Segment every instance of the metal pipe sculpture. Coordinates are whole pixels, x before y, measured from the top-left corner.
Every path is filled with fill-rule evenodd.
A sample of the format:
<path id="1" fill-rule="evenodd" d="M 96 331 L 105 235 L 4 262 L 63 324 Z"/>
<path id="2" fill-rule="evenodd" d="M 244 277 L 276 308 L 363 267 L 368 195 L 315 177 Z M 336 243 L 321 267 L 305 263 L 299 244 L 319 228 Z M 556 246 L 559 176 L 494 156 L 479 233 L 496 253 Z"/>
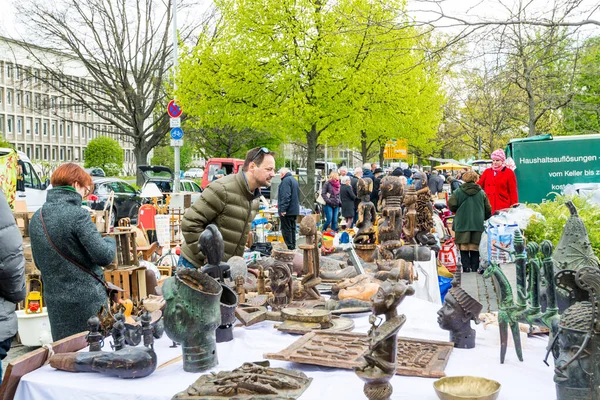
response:
<path id="1" fill-rule="evenodd" d="M 390 398 L 393 389 L 389 381 L 396 374 L 397 358 L 397 336 L 398 332 L 407 319 L 404 315 L 398 315 L 397 307 L 406 297 L 414 294 L 414 290 L 406 281 L 389 279 L 382 284 L 372 299 L 372 309 L 373 313 L 370 317 L 371 328 L 368 334 L 370 339 L 369 350 L 363 355 L 364 361 L 362 366 L 355 368 L 355 373 L 365 382 L 364 392 L 369 400 L 385 400 Z M 400 271 L 392 270 L 391 275 L 399 277 Z M 382 323 L 379 315 L 385 315 L 385 322 Z"/>

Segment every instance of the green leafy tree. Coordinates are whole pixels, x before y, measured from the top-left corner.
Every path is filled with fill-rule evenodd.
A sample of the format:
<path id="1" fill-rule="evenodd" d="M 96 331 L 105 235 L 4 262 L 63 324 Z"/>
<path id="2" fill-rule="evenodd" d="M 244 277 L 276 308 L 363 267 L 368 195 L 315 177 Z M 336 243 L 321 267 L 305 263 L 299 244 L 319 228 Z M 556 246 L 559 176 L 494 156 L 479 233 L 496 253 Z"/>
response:
<path id="1" fill-rule="evenodd" d="M 9 142 L 3 138 L 1 137 L 2 133 L 0 132 L 0 147 L 9 148 L 14 148 L 14 145 L 13 145 Z"/>
<path id="2" fill-rule="evenodd" d="M 202 119 L 204 126 L 220 127 L 225 124 L 238 129 L 254 129 L 283 135 L 286 140 L 305 143 L 307 150 L 307 178 L 309 187 L 314 186 L 314 171 L 318 144 L 330 141 L 332 145 L 350 138 L 358 144 L 360 129 L 350 129 L 352 124 L 372 112 L 371 124 L 364 124 L 366 129 L 396 135 L 404 125 L 407 131 L 418 124 L 409 125 L 405 119 L 403 125 L 392 122 L 402 113 L 397 108 L 402 102 L 394 101 L 400 87 L 408 81 L 399 76 L 393 91 L 386 88 L 393 76 L 415 65 L 410 65 L 418 56 L 411 57 L 414 42 L 407 39 L 415 34 L 414 30 L 398 29 L 397 16 L 404 5 L 399 1 L 378 2 L 369 0 L 249 0 L 216 0 L 217 18 L 205 27 L 193 49 L 186 51 L 181 63 L 177 95 L 187 113 Z M 380 64 L 383 60 L 394 66 L 389 72 Z M 389 31 L 406 33 L 403 41 Z M 418 117 L 419 113 L 411 109 L 407 114 Z M 315 201 L 312 192 L 309 197 L 309 206 Z M 409 57 L 403 64 L 398 58 Z M 401 21 L 402 28 L 410 24 Z"/>
<path id="3" fill-rule="evenodd" d="M 123 161 L 124 157 L 122 148 L 118 142 L 111 138 L 102 136 L 94 139 L 89 142 L 85 153 L 85 161 L 84 166 L 85 168 L 98 167 L 102 168 L 105 172 L 107 176 L 116 176 L 120 174 L 123 169 Z"/>

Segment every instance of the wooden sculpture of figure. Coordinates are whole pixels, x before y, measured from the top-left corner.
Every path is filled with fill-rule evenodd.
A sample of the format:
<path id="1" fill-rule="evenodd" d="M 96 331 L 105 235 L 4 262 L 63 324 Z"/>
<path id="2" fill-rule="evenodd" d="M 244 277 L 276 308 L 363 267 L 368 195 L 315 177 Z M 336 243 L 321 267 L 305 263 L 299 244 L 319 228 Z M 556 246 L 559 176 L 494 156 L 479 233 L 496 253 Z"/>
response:
<path id="1" fill-rule="evenodd" d="M 245 277 L 240 275 L 235 278 L 235 290 L 237 294 L 239 300 L 239 304 L 244 304 L 245 302 L 245 288 L 244 286 L 245 282 Z"/>
<path id="2" fill-rule="evenodd" d="M 372 180 L 369 178 L 362 178 L 358 180 L 357 187 L 357 197 L 361 199 L 361 202 L 358 206 L 358 220 L 355 225 L 359 229 L 353 240 L 355 244 L 370 244 L 375 243 L 375 229 L 374 224 L 376 220 L 376 210 L 374 205 L 370 200 L 370 196 L 373 186 Z"/>
<path id="3" fill-rule="evenodd" d="M 368 274 L 362 274 L 355 277 L 343 280 L 337 283 L 332 286 L 332 298 L 338 300 L 355 299 L 363 301 L 369 301 L 379 288 L 382 282 Z"/>
<path id="4" fill-rule="evenodd" d="M 398 276 L 401 272 L 392 270 L 390 279 L 382 283 L 372 300 L 372 314 L 370 318 L 371 328 L 369 332 L 370 341 L 369 350 L 365 353 L 363 366 L 355 368 L 355 373 L 365 382 L 364 393 L 369 400 L 385 400 L 390 398 L 393 389 L 389 381 L 396 373 L 397 359 L 397 334 L 407 318 L 403 315 L 398 315 L 397 308 L 405 297 L 414 294 L 414 288 L 408 285 L 406 281 L 391 279 Z M 381 323 L 380 315 L 385 315 L 385 322 Z"/>
<path id="5" fill-rule="evenodd" d="M 300 225 L 300 235 L 304 235 L 306 238 L 306 244 L 297 246 L 303 250 L 303 268 L 301 286 L 304 292 L 308 297 L 316 299 L 322 299 L 316 286 L 321 283 L 320 272 L 320 260 L 319 251 L 317 245 L 317 232 L 316 223 L 313 217 L 309 215 L 303 218 Z"/>
<path id="6" fill-rule="evenodd" d="M 165 332 L 169 338 L 175 342 L 182 344 L 183 358 L 183 367 L 185 372 L 199 372 L 217 366 L 216 337 L 215 330 L 221 323 L 220 300 L 223 289 L 219 283 L 208 275 L 199 271 L 188 268 L 178 268 L 174 276 L 166 279 L 162 287 L 166 304 L 163 314 Z"/>
<path id="7" fill-rule="evenodd" d="M 402 246 L 401 236 L 402 232 L 402 203 L 403 187 L 402 182 L 399 177 L 393 176 L 387 176 L 382 179 L 380 187 L 380 203 L 382 214 L 378 222 L 378 238 L 380 243 L 377 262 L 378 269 L 389 270 L 393 268 L 396 261 L 394 255 L 393 250 Z"/>
<path id="8" fill-rule="evenodd" d="M 278 311 L 292 301 L 293 291 L 293 283 L 291 271 L 287 264 L 277 261 L 268 267 L 271 291 L 273 297 L 269 298 L 269 304 L 273 311 Z"/>
<path id="9" fill-rule="evenodd" d="M 416 211 L 417 215 L 416 222 L 416 228 L 417 232 L 430 233 L 433 228 L 433 208 L 430 189 L 427 185 L 427 179 L 424 173 L 421 172 L 424 187 L 416 192 L 417 196 Z"/>
<path id="10" fill-rule="evenodd" d="M 414 185 L 408 185 L 405 193 L 403 201 L 403 205 L 405 210 L 403 221 L 403 226 L 402 230 L 406 243 L 411 244 L 415 243 L 414 238 L 417 232 L 417 193 Z"/>
<path id="11" fill-rule="evenodd" d="M 86 338 L 87 342 L 89 346 L 89 351 L 92 352 L 101 351 L 103 344 L 103 335 L 99 332 L 100 324 L 100 319 L 96 316 L 89 318 L 87 322 L 89 332 Z"/>
<path id="12" fill-rule="evenodd" d="M 476 331 L 469 326 L 472 319 L 475 323 L 479 323 L 479 315 L 482 309 L 482 305 L 459 286 L 455 285 L 446 294 L 443 307 L 437 312 L 439 325 L 442 329 L 450 331 L 450 341 L 454 343 L 454 347 L 469 349 L 475 347 Z"/>
<path id="13" fill-rule="evenodd" d="M 228 264 L 221 262 L 224 254 L 224 244 L 222 235 L 215 224 L 209 224 L 206 228 L 200 235 L 198 242 L 199 249 L 205 256 L 208 264 L 204 266 L 201 271 L 207 274 L 220 282 L 224 282 L 226 278 L 230 278 L 230 267 Z"/>

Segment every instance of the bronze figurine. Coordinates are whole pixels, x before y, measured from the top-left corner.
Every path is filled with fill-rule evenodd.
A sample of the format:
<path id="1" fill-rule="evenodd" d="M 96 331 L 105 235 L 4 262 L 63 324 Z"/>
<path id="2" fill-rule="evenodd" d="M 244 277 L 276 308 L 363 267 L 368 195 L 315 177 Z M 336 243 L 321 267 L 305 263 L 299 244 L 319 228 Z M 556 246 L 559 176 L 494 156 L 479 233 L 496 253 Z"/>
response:
<path id="1" fill-rule="evenodd" d="M 207 274 L 220 282 L 224 282 L 226 278 L 230 278 L 231 276 L 230 266 L 228 264 L 221 262 L 224 254 L 224 244 L 222 235 L 215 224 L 209 224 L 201 234 L 198 241 L 199 250 L 206 256 L 207 264 L 202 269 L 201 271 Z"/>
<path id="2" fill-rule="evenodd" d="M 101 351 L 104 343 L 104 339 L 102 335 L 99 331 L 100 325 L 100 319 L 96 316 L 89 318 L 87 322 L 89 332 L 86 338 L 87 342 L 89 346 L 89 351 L 94 352 Z"/>
<path id="3" fill-rule="evenodd" d="M 479 323 L 479 315 L 482 309 L 482 305 L 459 286 L 455 285 L 446 294 L 442 308 L 437 312 L 439 325 L 442 329 L 450 331 L 450 341 L 454 343 L 454 347 L 468 349 L 475 347 L 476 331 L 469 326 L 472 319 L 475 323 Z"/>
<path id="4" fill-rule="evenodd" d="M 389 381 L 396 373 L 397 361 L 397 334 L 407 318 L 403 315 L 398 315 L 397 308 L 405 297 L 414 294 L 414 288 L 408 285 L 406 281 L 401 280 L 397 281 L 388 280 L 383 282 L 372 299 L 372 309 L 373 313 L 370 318 L 371 328 L 368 335 L 370 339 L 369 350 L 363 355 L 364 361 L 363 366 L 355 368 L 355 373 L 365 382 L 364 392 L 369 400 L 385 400 L 390 398 L 393 389 Z M 378 315 L 385 315 L 385 322 L 382 323 Z M 396 277 L 401 273 L 397 272 Z"/>
<path id="5" fill-rule="evenodd" d="M 269 279 L 271 290 L 273 296 L 269 298 L 268 302 L 273 311 L 278 311 L 287 305 L 292 301 L 293 291 L 293 283 L 291 271 L 288 265 L 279 261 L 277 261 L 268 267 L 267 266 L 267 271 L 269 271 Z"/>
<path id="6" fill-rule="evenodd" d="M 205 273 L 187 268 L 179 268 L 174 275 L 166 280 L 162 285 L 166 306 L 163 315 L 165 330 L 169 338 L 175 342 L 182 343 L 184 371 L 189 372 L 199 372 L 214 367 L 218 362 L 217 357 L 215 331 L 221 323 L 220 300 L 223 289 L 218 282 Z"/>
<path id="7" fill-rule="evenodd" d="M 238 300 L 237 296 L 233 290 L 224 284 L 221 284 L 223 290 L 220 301 L 221 319 L 221 324 L 216 331 L 216 343 L 227 342 L 233 340 L 233 325 L 235 321 L 235 310 L 238 305 Z"/>

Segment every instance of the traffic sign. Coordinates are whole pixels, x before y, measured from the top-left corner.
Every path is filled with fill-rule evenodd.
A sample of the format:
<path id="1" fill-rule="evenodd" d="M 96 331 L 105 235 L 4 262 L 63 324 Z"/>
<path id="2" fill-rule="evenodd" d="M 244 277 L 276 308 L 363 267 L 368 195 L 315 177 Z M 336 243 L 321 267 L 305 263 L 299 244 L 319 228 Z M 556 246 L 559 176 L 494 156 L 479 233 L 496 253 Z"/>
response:
<path id="1" fill-rule="evenodd" d="M 181 125 L 181 120 L 178 116 L 178 118 L 170 118 L 170 127 L 173 128 L 179 128 Z"/>
<path id="2" fill-rule="evenodd" d="M 177 100 L 171 100 L 168 104 L 167 111 L 168 113 L 171 118 L 177 118 L 181 116 L 182 112 L 181 106 L 175 101 Z"/>
<path id="3" fill-rule="evenodd" d="M 173 147 L 182 147 L 183 145 L 183 139 L 177 139 L 179 140 L 173 139 L 171 139 L 170 144 Z"/>
<path id="4" fill-rule="evenodd" d="M 182 139 L 184 133 L 182 129 L 178 127 L 174 127 L 176 128 L 171 128 L 170 134 L 172 139 L 177 140 Z"/>

